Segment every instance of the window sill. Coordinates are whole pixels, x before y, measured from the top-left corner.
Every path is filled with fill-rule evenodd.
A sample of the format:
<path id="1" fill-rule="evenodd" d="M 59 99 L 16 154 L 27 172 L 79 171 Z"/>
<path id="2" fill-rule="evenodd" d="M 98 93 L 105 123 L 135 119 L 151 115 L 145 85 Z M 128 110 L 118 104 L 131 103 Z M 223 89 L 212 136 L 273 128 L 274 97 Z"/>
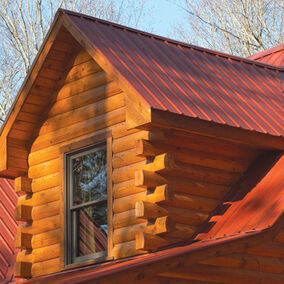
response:
<path id="1" fill-rule="evenodd" d="M 82 267 L 87 266 L 94 264 L 102 263 L 107 262 L 114 260 L 114 257 L 110 256 L 102 256 L 104 257 L 100 257 L 89 260 L 81 263 L 77 263 L 66 265 L 65 264 L 63 268 L 62 266 L 62 271 L 68 270 L 70 269 Z"/>

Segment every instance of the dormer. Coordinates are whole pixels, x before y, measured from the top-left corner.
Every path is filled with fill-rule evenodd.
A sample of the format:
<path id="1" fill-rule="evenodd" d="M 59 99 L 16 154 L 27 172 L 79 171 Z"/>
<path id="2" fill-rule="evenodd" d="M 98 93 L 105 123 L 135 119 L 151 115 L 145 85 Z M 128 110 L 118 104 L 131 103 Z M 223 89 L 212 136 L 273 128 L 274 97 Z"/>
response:
<path id="1" fill-rule="evenodd" d="M 54 22 L 1 130 L 0 147 L 0 175 L 15 180 L 15 191 L 24 194 L 19 198 L 15 214 L 17 220 L 24 222 L 18 228 L 15 240 L 16 248 L 20 249 L 16 257 L 15 277 L 37 279 L 65 271 L 79 271 L 81 267 L 119 263 L 126 258 L 142 255 L 155 255 L 185 244 L 192 244 L 209 239 L 212 223 L 223 223 L 216 216 L 222 215 L 235 199 L 230 201 L 231 192 L 243 187 L 243 181 L 259 162 L 264 163 L 263 173 L 279 160 L 279 156 L 284 149 L 281 80 L 283 68 L 229 55 L 174 41 L 87 16 L 64 10 L 58 10 Z"/>

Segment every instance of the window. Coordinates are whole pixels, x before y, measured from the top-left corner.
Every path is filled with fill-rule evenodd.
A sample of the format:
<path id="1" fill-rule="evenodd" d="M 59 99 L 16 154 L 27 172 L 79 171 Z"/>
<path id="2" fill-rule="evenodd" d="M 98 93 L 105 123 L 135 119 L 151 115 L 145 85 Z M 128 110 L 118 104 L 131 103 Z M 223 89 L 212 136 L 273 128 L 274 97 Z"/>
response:
<path id="1" fill-rule="evenodd" d="M 107 256 L 108 246 L 108 212 L 107 168 L 107 159 L 106 142 L 101 142 L 92 145 L 64 153 L 65 185 L 65 265 L 80 263 Z"/>

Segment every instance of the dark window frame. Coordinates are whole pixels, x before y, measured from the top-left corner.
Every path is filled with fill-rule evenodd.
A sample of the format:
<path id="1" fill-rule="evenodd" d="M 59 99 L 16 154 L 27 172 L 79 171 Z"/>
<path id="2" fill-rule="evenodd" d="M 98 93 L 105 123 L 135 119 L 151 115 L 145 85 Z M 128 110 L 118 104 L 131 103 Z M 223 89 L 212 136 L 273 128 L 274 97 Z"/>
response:
<path id="1" fill-rule="evenodd" d="M 92 135 L 88 135 L 76 140 L 77 141 L 71 141 L 61 146 L 60 148 L 61 174 L 61 183 L 62 187 L 61 204 L 62 204 L 60 214 L 62 222 L 61 239 L 60 265 L 62 270 L 79 267 L 81 266 L 113 260 L 113 227 L 112 222 L 113 214 L 112 175 L 112 130 L 101 130 Z M 92 254 L 90 257 L 83 257 L 78 261 L 74 262 L 67 261 L 68 249 L 66 241 L 66 234 L 71 234 L 70 229 L 66 227 L 66 200 L 65 196 L 66 184 L 66 176 L 65 171 L 66 167 L 65 162 L 65 154 L 80 151 L 80 149 L 86 149 L 91 147 L 95 145 L 101 144 L 103 141 L 106 145 L 107 159 L 107 205 L 108 211 L 107 215 L 108 221 L 108 230 L 107 251 L 102 255 L 99 253 Z"/>
<path id="2" fill-rule="evenodd" d="M 65 183 L 65 229 L 66 227 L 65 236 L 65 249 L 66 253 L 65 260 L 65 265 L 67 265 L 85 262 L 89 260 L 101 258 L 105 258 L 107 255 L 107 247 L 105 251 L 104 251 L 82 256 L 74 256 L 76 251 L 78 248 L 78 230 L 79 226 L 77 218 L 78 218 L 78 210 L 91 206 L 95 206 L 103 203 L 107 203 L 107 198 L 88 202 L 78 205 L 74 205 L 73 194 L 74 196 L 73 187 L 73 179 L 71 167 L 72 159 L 86 155 L 104 149 L 106 150 L 106 141 L 102 141 L 102 142 L 68 152 L 64 154 L 65 171 L 64 174 L 66 180 Z"/>

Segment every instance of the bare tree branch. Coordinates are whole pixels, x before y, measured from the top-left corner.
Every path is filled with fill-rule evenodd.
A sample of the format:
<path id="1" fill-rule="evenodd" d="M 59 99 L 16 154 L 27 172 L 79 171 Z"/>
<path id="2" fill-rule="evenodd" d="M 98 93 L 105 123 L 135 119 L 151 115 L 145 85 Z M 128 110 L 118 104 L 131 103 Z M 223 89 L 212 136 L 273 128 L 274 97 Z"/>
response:
<path id="1" fill-rule="evenodd" d="M 284 0 L 232 0 L 176 0 L 175 2 L 187 15 L 187 21 L 184 27 L 176 27 L 176 30 L 182 40 L 203 46 L 245 57 L 257 52 L 264 50 L 276 45 L 283 43 L 284 33 L 283 25 L 284 7 Z"/>

